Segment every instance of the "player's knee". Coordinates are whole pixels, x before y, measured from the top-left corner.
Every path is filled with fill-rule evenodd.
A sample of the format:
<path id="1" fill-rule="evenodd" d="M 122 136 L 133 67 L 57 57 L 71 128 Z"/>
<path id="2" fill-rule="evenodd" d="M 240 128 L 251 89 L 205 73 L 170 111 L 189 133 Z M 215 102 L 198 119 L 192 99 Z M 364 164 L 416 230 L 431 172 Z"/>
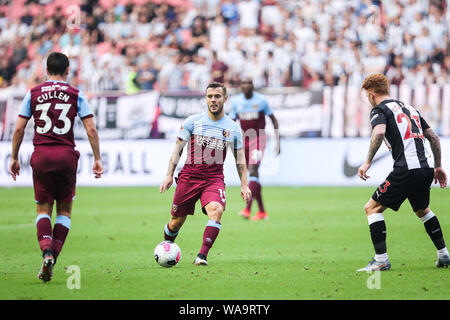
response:
<path id="1" fill-rule="evenodd" d="M 210 202 L 207 206 L 206 211 L 209 217 L 212 218 L 217 221 L 220 221 L 223 211 L 223 207 L 220 203 L 216 202 Z"/>
<path id="2" fill-rule="evenodd" d="M 258 167 L 254 165 L 249 165 L 248 169 L 249 171 L 249 175 L 253 177 L 258 177 Z"/>
<path id="3" fill-rule="evenodd" d="M 371 199 L 365 204 L 364 209 L 364 210 L 367 216 L 368 215 L 376 213 L 382 213 L 382 206 L 376 202 Z"/>
<path id="4" fill-rule="evenodd" d="M 427 208 L 419 210 L 418 210 L 415 212 L 418 218 L 422 218 L 423 217 L 431 211 L 431 210 L 428 206 Z"/>

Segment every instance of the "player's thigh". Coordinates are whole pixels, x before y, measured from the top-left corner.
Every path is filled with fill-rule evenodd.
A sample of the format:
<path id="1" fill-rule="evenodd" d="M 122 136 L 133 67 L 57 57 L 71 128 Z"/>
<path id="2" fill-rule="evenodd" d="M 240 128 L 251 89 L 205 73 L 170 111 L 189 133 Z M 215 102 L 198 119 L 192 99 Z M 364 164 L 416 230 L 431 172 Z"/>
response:
<path id="1" fill-rule="evenodd" d="M 199 180 L 188 179 L 184 177 L 179 179 L 177 183 L 171 209 L 171 216 L 182 217 L 188 215 L 194 215 L 195 205 L 199 198 L 200 198 L 203 187 L 203 181 Z"/>
<path id="2" fill-rule="evenodd" d="M 427 213 L 426 210 L 429 206 L 430 200 L 430 190 L 432 182 L 434 178 L 434 169 L 430 168 L 431 169 L 421 169 L 411 170 L 409 181 L 409 186 L 408 199 L 413 210 L 419 217 L 424 215 Z"/>
<path id="3" fill-rule="evenodd" d="M 207 186 L 204 188 L 200 198 L 201 203 L 203 212 L 209 216 L 208 212 L 220 212 L 220 216 L 225 209 L 226 205 L 226 197 L 225 184 L 223 179 L 216 179 L 209 182 Z"/>
<path id="4" fill-rule="evenodd" d="M 395 211 L 399 211 L 398 210 L 407 197 L 408 191 L 408 171 L 404 172 L 391 172 L 385 180 L 374 192 L 371 199 L 384 207 L 389 208 Z"/>

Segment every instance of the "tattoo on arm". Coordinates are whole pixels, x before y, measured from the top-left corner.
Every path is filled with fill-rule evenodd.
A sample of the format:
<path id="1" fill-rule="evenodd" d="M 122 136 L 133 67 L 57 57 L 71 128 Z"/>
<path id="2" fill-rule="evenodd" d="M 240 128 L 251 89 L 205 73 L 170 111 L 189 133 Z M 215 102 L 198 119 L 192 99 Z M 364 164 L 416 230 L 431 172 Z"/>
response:
<path id="1" fill-rule="evenodd" d="M 174 173 L 180 159 L 183 152 L 183 149 L 186 143 L 187 142 L 183 142 L 177 141 L 177 143 L 174 149 L 170 158 L 167 174 L 173 176 Z"/>
<path id="2" fill-rule="evenodd" d="M 441 167 L 441 149 L 439 136 L 432 130 L 431 129 L 427 129 L 424 133 L 425 137 L 429 140 L 431 148 L 433 153 L 434 159 L 434 166 L 437 167 Z"/>
<path id="3" fill-rule="evenodd" d="M 372 161 L 375 155 L 382 143 L 384 139 L 384 135 L 380 134 L 373 134 L 372 136 L 368 154 L 367 156 L 367 160 L 370 162 Z"/>

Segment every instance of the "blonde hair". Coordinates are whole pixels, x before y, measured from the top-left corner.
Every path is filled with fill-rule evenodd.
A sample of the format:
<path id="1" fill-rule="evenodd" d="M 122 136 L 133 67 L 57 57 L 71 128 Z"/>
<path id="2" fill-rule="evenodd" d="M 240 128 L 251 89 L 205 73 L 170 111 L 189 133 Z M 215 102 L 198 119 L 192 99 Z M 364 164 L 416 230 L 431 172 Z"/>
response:
<path id="1" fill-rule="evenodd" d="M 362 85 L 362 89 L 366 90 L 371 91 L 378 95 L 389 95 L 389 84 L 387 79 L 384 75 L 380 73 L 375 73 L 377 74 L 372 74 L 366 77 Z"/>

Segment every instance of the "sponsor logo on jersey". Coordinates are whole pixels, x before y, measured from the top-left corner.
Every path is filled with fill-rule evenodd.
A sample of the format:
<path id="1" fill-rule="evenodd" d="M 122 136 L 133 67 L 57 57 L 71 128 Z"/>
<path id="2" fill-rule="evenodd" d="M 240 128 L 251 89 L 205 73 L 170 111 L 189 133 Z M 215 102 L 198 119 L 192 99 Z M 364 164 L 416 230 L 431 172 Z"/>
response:
<path id="1" fill-rule="evenodd" d="M 198 146 L 206 147 L 212 149 L 216 149 L 221 151 L 225 150 L 227 141 L 219 139 L 218 139 L 211 137 L 196 135 L 195 137 L 195 141 Z M 230 132 L 228 130 L 224 130 L 224 132 L 226 131 Z"/>

